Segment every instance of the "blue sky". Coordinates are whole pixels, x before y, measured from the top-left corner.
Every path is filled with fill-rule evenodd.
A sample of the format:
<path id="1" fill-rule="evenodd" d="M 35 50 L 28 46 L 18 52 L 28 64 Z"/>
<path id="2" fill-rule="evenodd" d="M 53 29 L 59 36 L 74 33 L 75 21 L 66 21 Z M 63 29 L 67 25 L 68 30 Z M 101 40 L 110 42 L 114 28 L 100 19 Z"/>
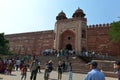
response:
<path id="1" fill-rule="evenodd" d="M 120 18 L 120 0 L 0 0 L 0 33 L 3 32 L 6 34 L 24 33 L 29 32 L 33 32 L 47 30 L 53 30 L 56 21 L 56 17 L 60 11 L 61 12 L 63 10 L 68 18 L 72 18 L 72 16 L 76 9 L 78 9 L 78 7 L 82 9 L 86 15 L 85 17 L 87 18 L 87 25 L 97 24 L 110 23 L 114 21 L 116 21 L 120 20 L 119 16 Z"/>

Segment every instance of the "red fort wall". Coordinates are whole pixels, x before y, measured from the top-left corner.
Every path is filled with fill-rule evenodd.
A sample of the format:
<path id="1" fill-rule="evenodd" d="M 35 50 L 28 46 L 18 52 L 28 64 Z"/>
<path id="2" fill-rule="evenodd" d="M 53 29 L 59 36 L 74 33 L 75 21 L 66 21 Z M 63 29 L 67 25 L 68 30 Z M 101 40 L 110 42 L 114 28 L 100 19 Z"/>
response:
<path id="1" fill-rule="evenodd" d="M 53 30 L 49 30 L 49 31 L 33 32 L 27 33 L 13 34 L 4 36 L 10 41 L 10 47 L 11 51 L 15 53 L 16 54 L 34 54 L 38 55 L 43 51 L 41 50 L 49 49 L 53 49 L 54 39 L 54 34 Z"/>
<path id="2" fill-rule="evenodd" d="M 55 35 L 53 30 L 49 30 L 47 31 L 31 32 L 27 33 L 13 34 L 9 35 L 5 35 L 5 36 L 10 42 L 10 47 L 11 51 L 15 53 L 16 54 L 34 54 L 38 55 L 43 51 L 41 50 L 49 49 L 53 49 L 54 45 L 54 37 Z M 98 24 L 100 25 L 96 24 L 98 25 L 92 25 L 88 26 L 87 31 L 87 41 L 88 51 L 94 51 L 98 53 L 106 54 L 111 55 L 120 55 L 120 50 L 118 45 L 116 44 L 111 42 L 108 35 L 109 27 L 110 29 L 110 24 Z"/>
<path id="3" fill-rule="evenodd" d="M 110 24 L 98 24 L 96 25 L 92 25 L 88 26 L 87 33 L 87 40 L 88 50 L 90 51 L 94 51 L 98 53 L 112 55 L 119 55 L 120 53 L 119 46 L 114 43 L 111 42 L 109 38 L 108 32 L 110 28 Z"/>

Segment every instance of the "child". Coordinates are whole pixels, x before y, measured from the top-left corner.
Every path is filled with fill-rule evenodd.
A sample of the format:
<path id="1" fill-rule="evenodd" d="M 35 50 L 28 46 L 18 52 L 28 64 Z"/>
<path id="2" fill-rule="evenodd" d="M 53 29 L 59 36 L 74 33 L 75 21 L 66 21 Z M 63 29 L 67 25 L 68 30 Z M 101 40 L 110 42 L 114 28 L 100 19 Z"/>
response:
<path id="1" fill-rule="evenodd" d="M 27 72 L 27 66 L 25 64 L 21 70 L 21 77 L 22 75 L 21 80 L 24 78 L 24 80 L 26 80 Z"/>

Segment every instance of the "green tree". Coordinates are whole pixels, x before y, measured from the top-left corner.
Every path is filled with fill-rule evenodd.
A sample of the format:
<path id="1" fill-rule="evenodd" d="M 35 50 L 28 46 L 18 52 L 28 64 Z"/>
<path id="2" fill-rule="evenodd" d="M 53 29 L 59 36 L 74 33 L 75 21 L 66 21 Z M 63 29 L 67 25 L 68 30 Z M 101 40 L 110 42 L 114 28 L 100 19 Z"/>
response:
<path id="1" fill-rule="evenodd" d="M 8 44 L 9 46 L 9 42 L 6 38 L 5 40 L 4 33 L 0 33 L 0 55 L 5 55 L 10 54 L 9 48 Z"/>
<path id="2" fill-rule="evenodd" d="M 116 43 L 120 43 L 120 21 L 116 21 L 118 22 L 113 22 L 111 25 L 110 29 L 109 30 L 109 35 L 112 42 Z"/>

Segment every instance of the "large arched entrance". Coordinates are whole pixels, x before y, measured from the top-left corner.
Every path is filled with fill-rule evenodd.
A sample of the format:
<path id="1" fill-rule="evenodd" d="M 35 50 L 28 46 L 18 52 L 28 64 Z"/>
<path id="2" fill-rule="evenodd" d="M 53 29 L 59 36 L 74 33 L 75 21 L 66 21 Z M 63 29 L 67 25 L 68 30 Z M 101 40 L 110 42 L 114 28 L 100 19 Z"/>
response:
<path id="1" fill-rule="evenodd" d="M 74 32 L 70 30 L 67 30 L 63 32 L 60 37 L 60 44 L 59 48 L 62 49 L 75 50 L 75 33 Z"/>
<path id="2" fill-rule="evenodd" d="M 72 45 L 71 44 L 67 44 L 66 47 L 67 50 L 72 50 Z"/>

